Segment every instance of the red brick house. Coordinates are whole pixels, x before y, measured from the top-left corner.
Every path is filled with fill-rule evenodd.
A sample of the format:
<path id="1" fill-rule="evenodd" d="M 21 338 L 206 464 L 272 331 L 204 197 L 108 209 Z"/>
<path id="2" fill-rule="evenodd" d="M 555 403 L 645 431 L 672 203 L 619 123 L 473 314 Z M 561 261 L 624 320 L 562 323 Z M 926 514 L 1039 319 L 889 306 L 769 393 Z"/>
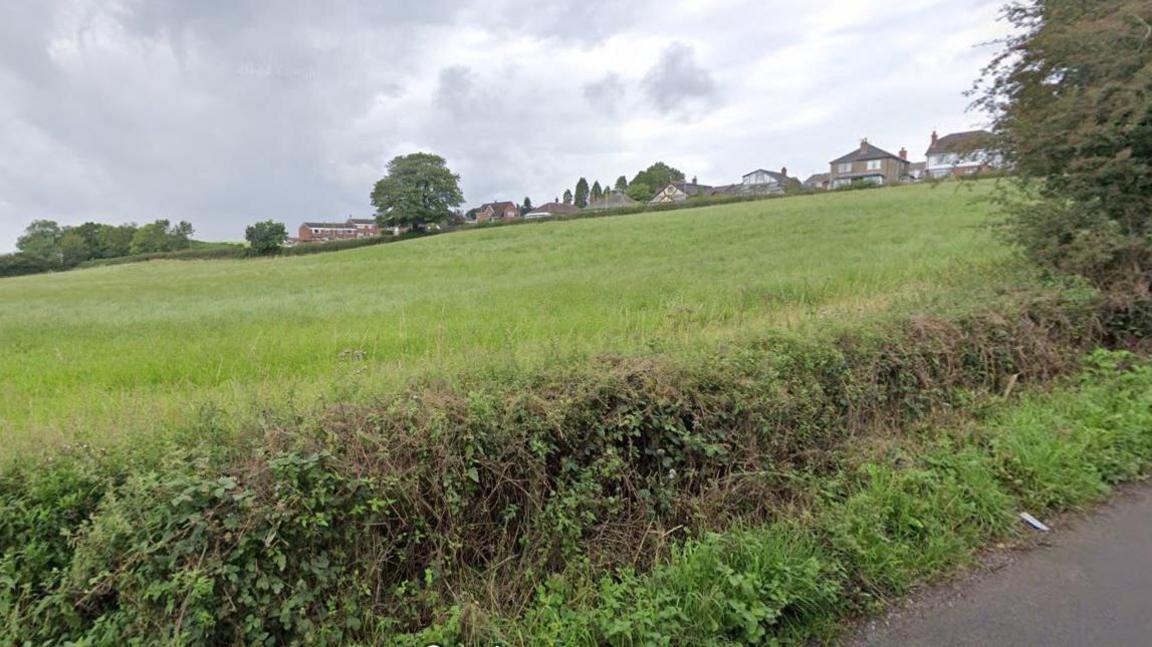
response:
<path id="1" fill-rule="evenodd" d="M 298 242 L 310 242 L 366 238 L 380 235 L 380 229 L 375 219 L 349 219 L 343 223 L 325 222 L 305 222 L 298 228 Z"/>
<path id="2" fill-rule="evenodd" d="M 502 201 L 483 204 L 475 213 L 475 220 L 478 224 L 490 220 L 512 220 L 520 217 L 520 208 L 513 202 Z"/>

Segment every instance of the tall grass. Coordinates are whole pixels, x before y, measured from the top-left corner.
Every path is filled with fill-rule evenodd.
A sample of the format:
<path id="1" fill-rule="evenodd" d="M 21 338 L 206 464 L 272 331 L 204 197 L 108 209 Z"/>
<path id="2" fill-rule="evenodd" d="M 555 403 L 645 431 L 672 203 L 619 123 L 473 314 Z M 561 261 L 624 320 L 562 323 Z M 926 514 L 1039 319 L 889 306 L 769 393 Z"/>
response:
<path id="1" fill-rule="evenodd" d="M 842 327 L 902 303 L 922 304 L 959 287 L 983 281 L 1006 254 L 982 227 L 989 208 L 978 199 L 988 188 L 979 184 L 974 192 L 924 186 L 757 202 L 680 211 L 464 232 L 320 256 L 241 261 L 157 262 L 0 280 L 0 382 L 0 453 L 79 439 L 100 442 L 109 436 L 161 429 L 220 408 L 230 412 L 297 406 L 361 389 L 387 387 L 416 374 L 448 376 L 480 365 L 524 368 L 604 353 L 688 349 L 770 329 Z"/>

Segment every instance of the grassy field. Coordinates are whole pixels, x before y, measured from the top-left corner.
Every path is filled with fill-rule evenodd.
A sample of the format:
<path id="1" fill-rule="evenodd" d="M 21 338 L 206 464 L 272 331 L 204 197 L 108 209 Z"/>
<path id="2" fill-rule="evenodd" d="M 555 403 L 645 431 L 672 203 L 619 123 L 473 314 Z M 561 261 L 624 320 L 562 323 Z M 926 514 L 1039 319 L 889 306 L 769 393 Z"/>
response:
<path id="1" fill-rule="evenodd" d="M 672 212 L 478 230 L 332 254 L 271 260 L 156 262 L 0 280 L 0 384 L 0 454 L 77 438 L 96 439 L 177 424 L 210 404 L 227 410 L 293 401 L 304 407 L 322 397 L 342 398 L 362 387 L 390 386 L 417 373 L 451 373 L 493 363 L 523 367 L 607 352 L 688 348 L 772 329 L 837 327 L 907 306 L 914 308 L 983 279 L 1008 254 L 986 230 L 989 184 L 976 184 L 973 191 L 924 186 L 810 196 Z"/>

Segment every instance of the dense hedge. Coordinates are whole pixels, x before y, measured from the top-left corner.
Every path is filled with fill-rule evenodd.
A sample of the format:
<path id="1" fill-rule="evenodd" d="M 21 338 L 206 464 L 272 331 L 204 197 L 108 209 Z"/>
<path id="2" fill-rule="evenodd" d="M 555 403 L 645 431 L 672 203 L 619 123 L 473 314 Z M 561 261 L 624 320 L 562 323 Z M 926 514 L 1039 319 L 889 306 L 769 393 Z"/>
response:
<path id="1" fill-rule="evenodd" d="M 833 469 L 835 452 L 848 440 L 878 426 L 899 427 L 933 412 L 963 406 L 974 392 L 999 391 L 1018 381 L 1043 380 L 1066 371 L 1105 335 L 1095 304 L 1038 297 L 1016 311 L 946 320 L 919 317 L 869 336 L 848 336 L 830 344 L 778 338 L 676 362 L 661 357 L 604 359 L 585 366 L 526 376 L 476 375 L 452 386 L 430 382 L 370 406 L 340 405 L 317 419 L 268 426 L 244 448 L 184 442 L 146 458 L 113 459 L 82 448 L 5 468 L 0 479 L 0 618 L 17 643 L 164 636 L 187 642 L 281 642 L 379 637 L 422 627 L 461 602 L 494 612 L 520 608 L 548 576 L 572 568 L 648 567 L 668 546 L 704 530 L 764 520 L 807 496 L 782 475 Z"/>

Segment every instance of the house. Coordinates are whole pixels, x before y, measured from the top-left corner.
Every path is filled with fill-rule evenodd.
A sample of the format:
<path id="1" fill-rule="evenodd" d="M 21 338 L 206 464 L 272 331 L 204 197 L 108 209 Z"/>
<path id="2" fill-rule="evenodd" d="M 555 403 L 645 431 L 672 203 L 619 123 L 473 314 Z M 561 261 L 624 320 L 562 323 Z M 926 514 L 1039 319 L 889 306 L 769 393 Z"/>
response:
<path id="1" fill-rule="evenodd" d="M 830 162 L 830 187 L 834 189 L 845 187 L 857 182 L 864 182 L 880 185 L 896 184 L 908 179 L 909 163 L 906 150 L 902 148 L 899 155 L 895 155 L 870 144 L 867 139 L 863 139 L 859 147 L 851 152 Z"/>
<path id="2" fill-rule="evenodd" d="M 692 182 L 672 182 L 659 192 L 648 203 L 653 204 L 661 204 L 681 202 L 692 197 L 702 197 L 718 195 L 734 194 L 739 192 L 740 185 L 729 185 L 715 187 L 696 183 L 694 177 Z"/>
<path id="3" fill-rule="evenodd" d="M 811 190 L 828 190 L 830 187 L 830 173 L 819 173 L 812 175 L 803 182 L 803 186 Z"/>
<path id="4" fill-rule="evenodd" d="M 380 234 L 380 227 L 375 219 L 354 219 L 350 218 L 344 222 L 305 222 L 298 229 L 298 241 L 302 243 L 309 242 L 339 240 L 374 237 Z"/>
<path id="5" fill-rule="evenodd" d="M 787 168 L 783 167 L 780 172 L 758 169 L 742 176 L 742 180 L 738 193 L 748 195 L 773 194 L 782 194 L 789 185 L 798 185 L 798 180 L 787 175 Z"/>
<path id="6" fill-rule="evenodd" d="M 538 206 L 523 216 L 527 219 L 537 219 L 568 215 L 578 213 L 582 210 L 574 205 L 555 202 L 551 202 Z"/>
<path id="7" fill-rule="evenodd" d="M 931 143 L 926 153 L 926 174 L 933 178 L 960 177 L 1003 167 L 1001 158 L 991 152 L 992 134 L 982 130 L 949 134 L 941 138 L 934 130 L 931 136 Z"/>
<path id="8" fill-rule="evenodd" d="M 590 201 L 588 209 L 612 209 L 632 206 L 639 203 L 623 192 L 612 189 L 605 192 L 602 198 Z"/>
<path id="9" fill-rule="evenodd" d="M 918 181 L 924 179 L 926 172 L 926 162 L 914 162 L 909 165 L 909 171 L 908 169 L 909 177 L 914 181 Z"/>
<path id="10" fill-rule="evenodd" d="M 478 208 L 475 214 L 475 222 L 480 223 L 492 220 L 511 220 L 520 217 L 520 212 L 519 208 L 515 203 L 506 201 L 486 203 Z"/>

